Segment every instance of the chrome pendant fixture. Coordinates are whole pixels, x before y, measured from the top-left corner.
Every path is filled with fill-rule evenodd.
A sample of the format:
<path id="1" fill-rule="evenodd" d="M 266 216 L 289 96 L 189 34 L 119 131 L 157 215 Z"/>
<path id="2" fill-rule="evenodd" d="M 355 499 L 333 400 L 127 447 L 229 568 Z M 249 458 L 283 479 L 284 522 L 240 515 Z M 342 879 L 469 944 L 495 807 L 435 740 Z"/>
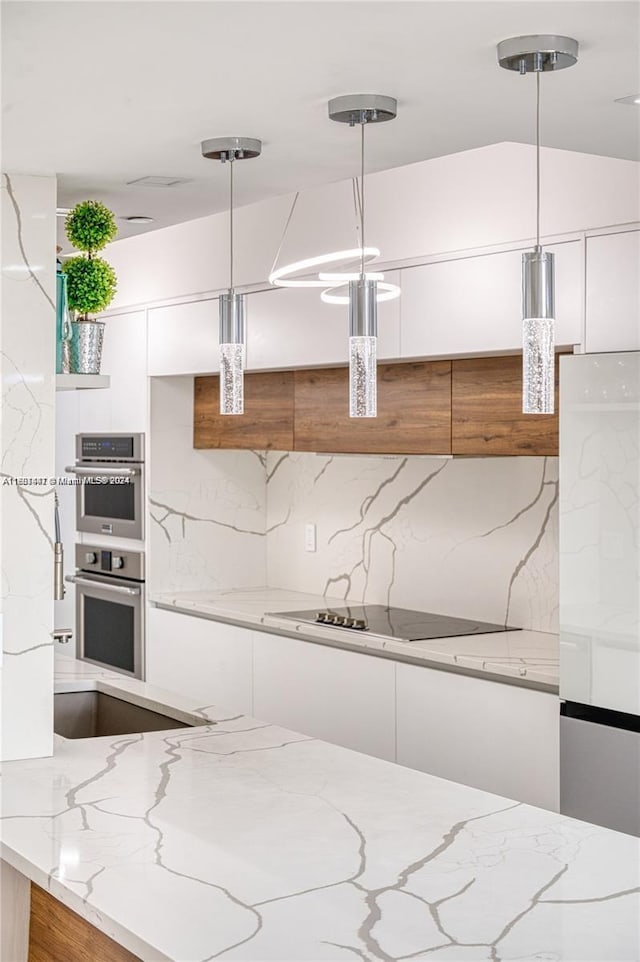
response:
<path id="1" fill-rule="evenodd" d="M 365 128 L 367 124 L 389 121 L 395 118 L 398 104 L 394 98 L 380 95 L 349 95 L 335 98 L 328 102 L 329 119 L 354 127 L 360 125 L 361 165 L 359 187 L 360 241 L 361 256 L 358 273 L 349 278 L 349 370 L 350 416 L 372 418 L 377 416 L 377 320 L 378 280 L 365 272 L 365 205 L 364 184 Z"/>
<path id="2" fill-rule="evenodd" d="M 543 250 L 540 241 L 540 213 L 541 201 L 540 178 L 540 77 L 543 72 L 560 70 L 571 66 L 578 61 L 578 42 L 572 38 L 554 35 L 532 35 L 503 40 L 497 47 L 499 66 L 523 75 L 534 71 L 536 78 L 536 244 L 533 251 L 522 255 L 523 366 L 523 414 L 554 414 L 555 376 L 554 332 L 555 301 L 554 254 Z"/>
<path id="3" fill-rule="evenodd" d="M 254 158 L 260 155 L 262 147 L 261 140 L 234 137 L 209 139 L 201 143 L 202 154 L 205 158 L 218 160 L 229 165 L 229 187 L 230 195 L 229 212 L 230 279 L 228 292 L 219 296 L 220 389 L 220 415 L 242 415 L 244 411 L 245 317 L 246 295 L 237 293 L 234 288 L 234 161 Z"/>

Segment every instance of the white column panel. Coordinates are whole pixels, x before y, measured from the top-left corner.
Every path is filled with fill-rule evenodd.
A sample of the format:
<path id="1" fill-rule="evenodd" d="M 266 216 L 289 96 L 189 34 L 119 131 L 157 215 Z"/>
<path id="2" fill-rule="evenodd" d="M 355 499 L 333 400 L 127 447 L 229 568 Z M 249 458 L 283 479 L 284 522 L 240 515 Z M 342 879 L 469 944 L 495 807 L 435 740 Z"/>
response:
<path id="1" fill-rule="evenodd" d="M 586 243 L 586 348 L 589 353 L 638 350 L 640 346 L 640 230 L 588 237 Z"/>
<path id="2" fill-rule="evenodd" d="M 53 667 L 53 504 L 54 449 L 56 290 L 55 265 L 55 232 L 56 178 L 2 173 L 2 298 L 0 323 L 2 394 L 2 483 L 0 503 L 2 526 L 1 534 L 3 654 L 0 758 L 7 759 L 44 756 L 52 753 Z"/>

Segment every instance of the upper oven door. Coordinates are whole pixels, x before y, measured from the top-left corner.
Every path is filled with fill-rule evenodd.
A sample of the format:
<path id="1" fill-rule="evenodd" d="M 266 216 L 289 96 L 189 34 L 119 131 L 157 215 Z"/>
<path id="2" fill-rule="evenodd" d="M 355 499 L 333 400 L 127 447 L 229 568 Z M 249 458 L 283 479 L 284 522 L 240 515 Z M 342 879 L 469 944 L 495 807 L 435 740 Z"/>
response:
<path id="1" fill-rule="evenodd" d="M 85 464 L 68 467 L 68 472 L 76 475 L 76 526 L 78 531 L 83 532 L 142 540 L 144 536 L 144 465 L 132 463 L 123 465 Z"/>

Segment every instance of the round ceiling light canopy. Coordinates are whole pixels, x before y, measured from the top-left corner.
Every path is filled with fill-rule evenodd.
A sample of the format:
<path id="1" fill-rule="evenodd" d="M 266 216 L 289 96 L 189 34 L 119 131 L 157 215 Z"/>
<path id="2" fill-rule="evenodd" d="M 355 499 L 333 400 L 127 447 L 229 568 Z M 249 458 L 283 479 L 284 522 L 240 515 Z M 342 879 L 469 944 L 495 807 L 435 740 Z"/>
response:
<path id="1" fill-rule="evenodd" d="M 501 67 L 524 74 L 530 72 L 559 70 L 572 66 L 577 62 L 579 45 L 575 39 L 560 35 L 546 35 L 527 35 L 503 40 L 497 46 L 498 61 Z"/>
<path id="2" fill-rule="evenodd" d="M 363 123 L 378 123 L 393 120 L 397 114 L 397 100 L 389 96 L 374 94 L 341 95 L 328 101 L 328 113 L 331 120 L 352 126 Z"/>
<path id="3" fill-rule="evenodd" d="M 220 137 L 205 140 L 201 142 L 201 150 L 204 158 L 217 160 L 221 161 L 251 159 L 260 155 L 262 151 L 262 142 L 258 139 L 242 137 Z"/>

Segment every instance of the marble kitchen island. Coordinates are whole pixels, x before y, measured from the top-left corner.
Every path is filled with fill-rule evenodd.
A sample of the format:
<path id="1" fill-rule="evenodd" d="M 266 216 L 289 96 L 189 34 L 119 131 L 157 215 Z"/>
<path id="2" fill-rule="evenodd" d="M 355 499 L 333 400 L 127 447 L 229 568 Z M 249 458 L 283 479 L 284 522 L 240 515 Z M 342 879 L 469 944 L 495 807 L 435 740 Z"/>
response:
<path id="1" fill-rule="evenodd" d="M 2 856 L 12 866 L 145 961 L 202 962 L 216 958 L 246 960 L 493 960 L 540 959 L 612 962 L 636 962 L 640 957 L 640 840 L 410 770 L 215 708 L 191 705 L 141 683 L 59 658 L 57 689 L 93 685 L 133 693 L 140 704 L 178 706 L 212 722 L 199 728 L 72 741 L 56 737 L 55 757 L 3 765 Z"/>

